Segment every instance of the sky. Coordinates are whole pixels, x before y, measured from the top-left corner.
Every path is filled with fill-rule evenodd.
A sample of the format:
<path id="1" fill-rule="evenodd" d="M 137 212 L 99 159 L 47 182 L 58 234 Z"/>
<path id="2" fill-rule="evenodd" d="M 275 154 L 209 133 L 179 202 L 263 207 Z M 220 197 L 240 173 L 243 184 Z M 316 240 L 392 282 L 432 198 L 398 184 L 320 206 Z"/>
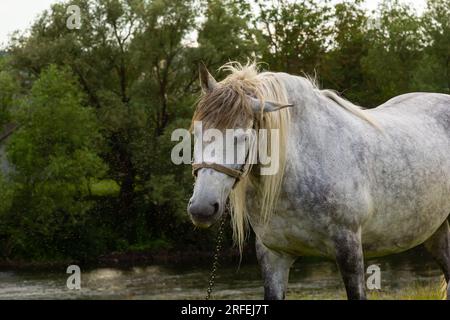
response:
<path id="1" fill-rule="evenodd" d="M 6 44 L 10 34 L 16 30 L 23 31 L 30 27 L 31 24 L 41 11 L 50 8 L 50 4 L 61 2 L 61 0 L 0 0 L 0 48 Z M 425 0 L 403 0 L 403 2 L 409 3 L 420 12 L 425 8 Z M 365 6 L 367 9 L 372 10 L 376 8 L 380 0 L 365 0 Z M 331 2 L 341 2 L 338 0 L 334 0 Z"/>
<path id="2" fill-rule="evenodd" d="M 38 14 L 44 10 L 49 8 L 52 3 L 60 2 L 61 1 L 49 0 L 0 0 L 0 47 L 6 43 L 10 34 L 16 30 L 24 30 L 28 28 L 34 20 Z"/>

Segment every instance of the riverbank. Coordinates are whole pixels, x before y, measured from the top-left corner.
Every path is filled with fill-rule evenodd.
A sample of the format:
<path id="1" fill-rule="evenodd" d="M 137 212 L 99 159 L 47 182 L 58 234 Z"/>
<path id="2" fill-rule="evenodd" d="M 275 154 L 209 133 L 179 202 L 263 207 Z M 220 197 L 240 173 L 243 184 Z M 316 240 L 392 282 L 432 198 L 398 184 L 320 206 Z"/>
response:
<path id="1" fill-rule="evenodd" d="M 148 265 L 153 265 L 170 264 L 175 265 L 185 263 L 191 265 L 200 265 L 202 266 L 211 264 L 214 256 L 215 251 L 182 250 L 161 249 L 150 251 L 136 251 L 118 252 L 102 255 L 90 261 L 70 260 L 36 261 L 30 261 L 17 259 L 15 260 L 0 260 L 0 270 L 3 269 L 25 270 L 30 269 L 38 270 L 57 269 L 63 268 L 73 264 L 80 265 L 90 268 L 124 267 Z M 220 260 L 225 264 L 234 263 L 252 263 L 256 262 L 255 250 L 249 246 L 244 251 L 242 255 L 242 261 L 237 248 L 229 248 L 223 249 L 220 253 Z"/>

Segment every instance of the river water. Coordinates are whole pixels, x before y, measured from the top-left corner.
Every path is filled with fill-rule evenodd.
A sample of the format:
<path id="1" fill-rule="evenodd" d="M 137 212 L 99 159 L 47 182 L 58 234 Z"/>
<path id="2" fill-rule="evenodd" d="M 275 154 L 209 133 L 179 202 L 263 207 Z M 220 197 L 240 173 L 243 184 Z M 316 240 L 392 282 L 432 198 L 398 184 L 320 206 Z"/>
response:
<path id="1" fill-rule="evenodd" d="M 100 268 L 81 270 L 81 290 L 69 290 L 66 285 L 68 275 L 64 269 L 15 271 L 16 270 L 0 270 L 0 299 L 162 299 L 203 299 L 208 281 L 209 267 L 183 263 L 178 265 L 157 265 L 122 268 Z M 408 253 L 367 261 L 365 265 L 376 264 L 381 268 L 381 291 L 390 293 L 401 291 L 410 286 L 434 284 L 439 283 L 441 274 L 434 262 L 422 251 L 414 251 Z M 291 271 L 287 297 L 291 299 L 344 299 L 346 295 L 336 267 L 332 262 L 314 259 L 304 259 L 295 263 Z M 263 295 L 262 281 L 258 267 L 254 262 L 239 266 L 223 263 L 219 269 L 213 294 L 215 299 L 260 299 Z"/>

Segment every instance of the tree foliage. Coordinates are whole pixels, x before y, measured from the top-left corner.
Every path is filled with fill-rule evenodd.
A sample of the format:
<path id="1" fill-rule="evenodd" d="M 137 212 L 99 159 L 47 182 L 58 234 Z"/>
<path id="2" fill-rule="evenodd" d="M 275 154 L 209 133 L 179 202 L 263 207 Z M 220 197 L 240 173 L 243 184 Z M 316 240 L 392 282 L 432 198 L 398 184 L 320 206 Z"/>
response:
<path id="1" fill-rule="evenodd" d="M 83 106 L 83 95 L 76 82 L 68 71 L 56 69 L 55 65 L 43 70 L 38 80 L 34 82 L 29 94 L 22 102 L 17 119 L 21 126 L 13 135 L 7 149 L 9 161 L 14 168 L 6 195 L 9 199 L 3 203 L 2 224 L 7 226 L 7 230 L 2 235 L 8 245 L 13 247 L 14 253 L 25 256 L 51 257 L 60 255 L 61 246 L 67 245 L 69 240 L 76 241 L 77 228 L 83 229 L 85 217 L 92 205 L 88 199 L 89 193 L 89 183 L 91 179 L 100 178 L 105 170 L 103 162 L 96 153 L 100 138 L 97 121 L 91 108 Z"/>

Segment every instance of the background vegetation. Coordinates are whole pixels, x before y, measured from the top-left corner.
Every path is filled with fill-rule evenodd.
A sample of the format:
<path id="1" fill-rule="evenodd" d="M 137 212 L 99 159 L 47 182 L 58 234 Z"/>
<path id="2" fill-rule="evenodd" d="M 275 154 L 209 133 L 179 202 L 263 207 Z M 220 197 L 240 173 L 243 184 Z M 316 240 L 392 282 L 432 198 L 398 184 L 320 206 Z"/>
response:
<path id="1" fill-rule="evenodd" d="M 213 235 L 211 231 L 197 231 L 192 227 L 185 210 L 193 183 L 189 166 L 174 166 L 170 160 L 170 134 L 174 128 L 188 127 L 195 102 L 199 94 L 197 64 L 201 60 L 212 70 L 231 60 L 244 61 L 249 58 L 264 62 L 264 69 L 317 76 L 321 85 L 341 92 L 344 97 L 365 107 L 373 107 L 396 95 L 412 91 L 450 92 L 450 0 L 428 0 L 426 11 L 419 15 L 400 1 L 383 1 L 375 12 L 366 12 L 361 1 L 346 1 L 336 4 L 315 0 L 300 1 L 176 0 L 72 0 L 81 10 L 81 29 L 69 30 L 66 26 L 68 3 L 55 4 L 34 22 L 28 33 L 14 35 L 0 58 L 0 126 L 13 123 L 18 126 L 6 143 L 5 156 L 12 169 L 4 171 L 0 179 L 0 259 L 52 260 L 59 259 L 93 260 L 101 254 L 117 251 L 150 251 L 163 248 L 200 250 L 212 248 Z"/>

